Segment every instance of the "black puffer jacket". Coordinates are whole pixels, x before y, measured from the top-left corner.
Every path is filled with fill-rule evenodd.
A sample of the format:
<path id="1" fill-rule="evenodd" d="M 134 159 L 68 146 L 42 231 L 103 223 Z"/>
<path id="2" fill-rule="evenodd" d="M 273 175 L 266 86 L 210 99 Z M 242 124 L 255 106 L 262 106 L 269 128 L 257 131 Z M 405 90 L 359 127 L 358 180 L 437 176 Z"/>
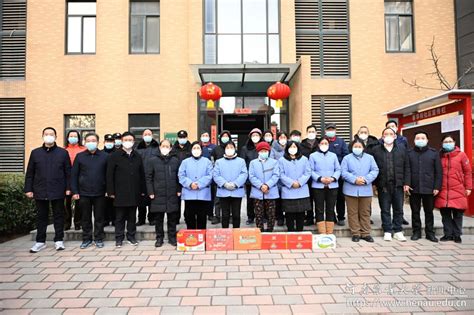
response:
<path id="1" fill-rule="evenodd" d="M 404 146 L 398 146 L 395 142 L 392 150 L 393 158 L 394 175 L 395 183 L 394 183 L 396 187 L 401 187 L 407 183 L 405 181 L 407 172 L 410 172 L 407 153 Z M 388 178 L 387 151 L 384 145 L 378 145 L 372 150 L 372 154 L 379 168 L 379 174 L 377 178 L 374 183 L 378 189 L 388 188 L 388 184 L 387 182 Z"/>
<path id="2" fill-rule="evenodd" d="M 223 158 L 225 151 L 224 146 L 225 148 L 225 143 L 222 142 L 221 139 L 224 134 L 226 134 L 230 135 L 230 133 L 228 130 L 224 130 L 220 133 L 219 138 L 219 143 L 214 149 L 211 155 L 213 162 L 217 161 L 218 159 Z M 232 141 L 230 138 L 229 141 Z"/>
<path id="3" fill-rule="evenodd" d="M 241 148 L 239 156 L 245 160 L 247 167 L 248 168 L 251 161 L 257 158 L 258 158 L 258 154 L 256 150 L 256 144 L 252 143 L 254 142 L 249 138 L 244 146 Z"/>
<path id="4" fill-rule="evenodd" d="M 183 147 L 180 146 L 178 141 L 176 141 L 173 146 L 172 149 L 172 150 L 180 162 L 181 162 L 185 159 L 191 156 L 191 144 L 188 140 L 186 143 Z"/>
<path id="5" fill-rule="evenodd" d="M 146 166 L 147 164 L 147 160 L 155 153 L 159 150 L 159 144 L 156 140 L 152 139 L 152 141 L 147 146 L 144 140 L 140 141 L 136 148 L 137 153 L 142 157 L 144 165 Z"/>
<path id="6" fill-rule="evenodd" d="M 168 156 L 163 156 L 161 153 L 157 152 L 147 161 L 146 174 L 146 179 L 148 195 L 154 195 L 155 197 L 151 201 L 151 205 L 150 212 L 154 213 L 161 212 L 167 212 L 165 213 L 175 212 L 180 210 L 180 197 L 176 194 L 182 190 L 178 180 L 178 171 L 180 163 L 175 153 L 171 152 Z"/>
<path id="7" fill-rule="evenodd" d="M 375 137 L 371 135 L 369 135 L 367 139 L 367 142 L 365 142 L 365 148 L 364 152 L 369 153 L 367 154 L 372 154 L 374 148 L 377 146 L 381 145 L 378 139 Z M 354 136 L 354 140 L 358 140 L 360 136 L 356 135 Z"/>
<path id="8" fill-rule="evenodd" d="M 312 145 L 310 140 L 306 138 L 301 142 L 300 146 L 302 154 L 306 157 L 309 158 L 310 155 L 318 150 L 319 146 L 318 145 L 319 142 L 318 139 L 315 139 Z"/>
<path id="9" fill-rule="evenodd" d="M 421 148 L 415 147 L 408 151 L 408 160 L 410 169 L 406 174 L 405 182 L 413 189 L 412 193 L 423 194 L 432 194 L 434 189 L 441 190 L 442 184 L 442 169 L 439 152 L 432 148 L 428 147 Z"/>

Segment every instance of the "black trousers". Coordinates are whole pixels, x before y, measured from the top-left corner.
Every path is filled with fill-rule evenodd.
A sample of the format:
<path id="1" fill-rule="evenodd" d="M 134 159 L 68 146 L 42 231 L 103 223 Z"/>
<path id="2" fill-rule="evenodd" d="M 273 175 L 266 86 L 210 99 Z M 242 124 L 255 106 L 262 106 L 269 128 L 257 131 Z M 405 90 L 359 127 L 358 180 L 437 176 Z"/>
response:
<path id="1" fill-rule="evenodd" d="M 207 216 L 212 217 L 214 214 L 214 206 L 216 197 L 217 187 L 215 183 L 212 183 L 211 186 L 211 200 L 208 204 L 207 212 Z"/>
<path id="2" fill-rule="evenodd" d="M 254 220 L 255 218 L 254 203 L 254 199 L 252 198 L 250 198 L 251 190 L 251 184 L 246 184 L 245 189 L 246 189 L 247 203 L 247 218 L 250 220 Z M 240 220 L 240 214 L 239 216 L 239 222 Z"/>
<path id="3" fill-rule="evenodd" d="M 128 240 L 135 239 L 136 231 L 136 206 L 131 207 L 115 207 L 116 212 L 115 229 L 115 235 L 116 241 L 123 241 L 124 239 L 125 221 L 127 225 L 127 231 L 126 235 Z"/>
<path id="4" fill-rule="evenodd" d="M 146 223 L 145 222 L 147 218 L 149 222 L 153 222 L 154 220 L 153 214 L 150 211 L 150 204 L 151 202 L 148 196 L 142 196 L 140 202 L 138 206 L 138 222 L 142 223 Z M 147 213 L 147 209 L 148 211 L 148 216 Z"/>
<path id="5" fill-rule="evenodd" d="M 457 209 L 453 208 L 441 208 L 440 210 L 442 217 L 443 229 L 446 236 L 458 237 L 462 235 L 462 230 L 464 210 Z"/>
<path id="6" fill-rule="evenodd" d="M 242 198 L 226 197 L 224 198 L 219 198 L 220 200 L 222 212 L 222 228 L 229 228 L 230 213 L 232 213 L 232 222 L 233 228 L 240 228 L 241 204 Z"/>
<path id="7" fill-rule="evenodd" d="M 176 239 L 177 225 L 179 221 L 180 212 L 177 211 L 175 212 L 166 213 L 167 217 L 167 225 L 168 241 L 175 241 Z M 154 214 L 155 216 L 155 224 L 156 240 L 164 240 L 164 220 L 165 212 L 159 212 Z"/>
<path id="8" fill-rule="evenodd" d="M 315 213 L 315 208 L 314 204 L 315 202 L 315 198 L 313 190 L 311 188 L 312 184 L 312 180 L 311 177 L 308 181 L 309 193 L 310 196 L 309 197 L 310 199 L 311 209 L 305 212 L 305 220 L 310 222 L 314 223 Z"/>
<path id="9" fill-rule="evenodd" d="M 335 221 L 335 214 L 334 209 L 336 202 L 338 193 L 338 189 L 336 188 L 331 189 L 327 188 L 321 189 L 312 189 L 315 202 L 316 212 L 316 222 L 327 221 Z"/>
<path id="10" fill-rule="evenodd" d="M 339 221 L 345 220 L 345 207 L 346 209 L 345 201 L 345 197 L 343 191 L 344 180 L 341 177 L 338 181 L 338 185 L 339 185 L 338 189 L 336 205 L 337 219 Z"/>
<path id="11" fill-rule="evenodd" d="M 104 239 L 104 227 L 105 205 L 105 196 L 93 197 L 87 197 L 81 196 L 79 200 L 78 200 L 81 208 L 82 216 L 81 221 L 83 232 L 83 241 L 92 241 L 93 239 L 92 235 L 94 234 L 94 240 L 98 241 Z M 92 231 L 92 213 L 94 216 L 94 231 Z"/>
<path id="12" fill-rule="evenodd" d="M 64 218 L 64 225 L 65 229 L 70 229 L 72 225 L 72 221 L 74 222 L 74 226 L 76 227 L 80 227 L 81 223 L 81 213 L 80 204 L 77 202 L 74 203 L 74 208 L 72 205 L 72 197 L 73 196 L 69 195 L 65 197 L 65 204 L 64 209 L 65 213 Z"/>
<path id="13" fill-rule="evenodd" d="M 275 199 L 275 214 L 276 220 L 284 220 L 284 216 L 281 203 L 281 198 L 277 198 L 279 199 Z"/>
<path id="14" fill-rule="evenodd" d="M 115 209 L 113 205 L 114 198 L 105 197 L 105 208 L 104 221 L 104 225 L 107 226 L 111 223 L 115 224 Z"/>
<path id="15" fill-rule="evenodd" d="M 208 211 L 211 203 L 211 201 L 195 200 L 185 200 L 185 210 L 184 215 L 186 224 L 188 229 L 206 229 Z"/>
<path id="16" fill-rule="evenodd" d="M 433 213 L 434 203 L 434 198 L 433 194 L 418 194 L 412 193 L 409 198 L 410 205 L 412 212 L 412 221 L 413 235 L 421 236 L 422 227 L 420 215 L 421 209 L 421 205 L 423 202 L 423 208 L 425 215 L 425 232 L 426 236 L 435 236 L 434 227 L 434 217 Z"/>
<path id="17" fill-rule="evenodd" d="M 37 213 L 37 229 L 36 242 L 44 243 L 46 240 L 46 234 L 49 216 L 49 208 L 51 204 L 53 215 L 53 221 L 55 232 L 54 242 L 59 241 L 63 241 L 64 235 L 64 199 L 58 199 L 56 200 L 35 200 Z"/>
<path id="18" fill-rule="evenodd" d="M 298 231 L 296 232 L 303 231 L 305 217 L 305 213 L 303 212 L 292 213 L 286 212 L 286 222 L 288 230 L 288 232 L 291 232 Z"/>

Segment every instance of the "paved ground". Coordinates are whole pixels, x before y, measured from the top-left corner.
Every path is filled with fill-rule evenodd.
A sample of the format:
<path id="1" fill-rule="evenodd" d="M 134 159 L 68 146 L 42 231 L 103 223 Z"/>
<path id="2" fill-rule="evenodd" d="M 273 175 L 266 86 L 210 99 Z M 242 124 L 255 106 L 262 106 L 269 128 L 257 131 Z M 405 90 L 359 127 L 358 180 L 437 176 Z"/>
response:
<path id="1" fill-rule="evenodd" d="M 384 242 L 379 236 L 372 245 L 365 242 L 353 243 L 347 238 L 338 238 L 338 248 L 324 251 L 291 250 L 284 251 L 179 253 L 168 244 L 161 249 L 155 249 L 152 241 L 143 241 L 136 247 L 128 245 L 116 250 L 111 241 L 102 249 L 92 248 L 80 250 L 78 241 L 66 243 L 67 249 L 62 252 L 53 251 L 51 242 L 46 250 L 37 254 L 29 254 L 30 237 L 26 236 L 0 245 L 0 313 L 5 314 L 180 314 L 289 314 L 356 313 L 455 312 L 474 314 L 474 236 L 463 236 L 464 244 L 446 243 L 435 244 L 423 239 L 417 242 Z"/>

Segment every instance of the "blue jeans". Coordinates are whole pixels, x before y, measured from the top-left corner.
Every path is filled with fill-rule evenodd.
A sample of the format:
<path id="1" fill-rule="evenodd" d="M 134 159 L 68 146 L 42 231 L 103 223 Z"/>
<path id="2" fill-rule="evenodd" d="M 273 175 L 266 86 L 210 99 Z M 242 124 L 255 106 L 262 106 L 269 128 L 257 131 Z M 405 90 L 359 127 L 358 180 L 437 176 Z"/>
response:
<path id="1" fill-rule="evenodd" d="M 382 227 L 384 232 L 393 233 L 402 232 L 403 211 L 404 193 L 402 187 L 393 187 L 388 189 L 384 189 L 378 188 L 378 195 L 379 203 L 381 210 Z M 392 220 L 391 207 L 393 210 L 393 218 Z"/>

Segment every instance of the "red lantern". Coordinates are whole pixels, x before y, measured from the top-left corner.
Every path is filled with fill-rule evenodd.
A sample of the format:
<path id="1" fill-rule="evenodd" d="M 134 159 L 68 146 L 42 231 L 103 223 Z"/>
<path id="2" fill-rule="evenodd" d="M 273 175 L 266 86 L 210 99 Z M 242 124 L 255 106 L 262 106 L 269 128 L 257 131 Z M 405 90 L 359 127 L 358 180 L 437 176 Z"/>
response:
<path id="1" fill-rule="evenodd" d="M 207 108 L 214 108 L 214 101 L 218 100 L 220 99 L 222 95 L 222 91 L 220 87 L 216 85 L 211 82 L 209 82 L 201 87 L 199 93 L 201 99 L 207 100 Z"/>
<path id="2" fill-rule="evenodd" d="M 290 87 L 289 86 L 285 84 L 280 82 L 276 82 L 276 83 L 269 87 L 267 91 L 267 96 L 271 99 L 276 100 L 276 106 L 277 108 L 281 108 L 283 104 L 282 105 L 282 100 L 288 98 L 291 93 Z"/>

